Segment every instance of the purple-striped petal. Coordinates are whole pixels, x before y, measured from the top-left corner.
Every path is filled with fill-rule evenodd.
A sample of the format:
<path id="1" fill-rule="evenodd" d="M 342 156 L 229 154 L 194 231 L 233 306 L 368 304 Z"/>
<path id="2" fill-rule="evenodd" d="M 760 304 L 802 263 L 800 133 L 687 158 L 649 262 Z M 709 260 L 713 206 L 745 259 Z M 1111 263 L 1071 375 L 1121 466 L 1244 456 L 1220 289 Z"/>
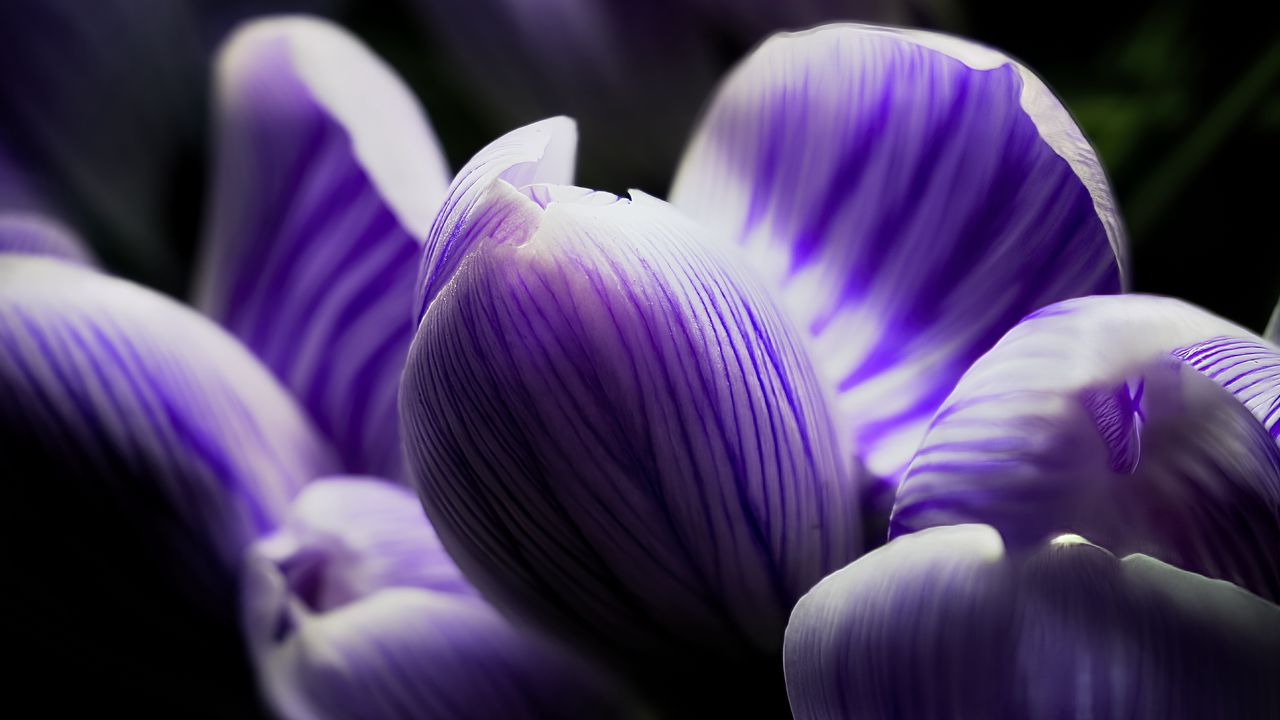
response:
<path id="1" fill-rule="evenodd" d="M 411 466 L 433 523 L 463 570 L 495 604 L 578 634 L 639 672 L 704 678 L 704 691 L 714 694 L 714 679 L 758 662 L 776 679 L 776 658 L 787 613 L 800 593 L 859 550 L 855 482 L 840 455 L 821 388 L 798 336 L 755 282 L 707 245 L 696 227 L 664 202 L 638 193 L 630 200 L 578 188 L 538 185 L 518 190 L 505 182 L 496 184 L 456 231 L 472 248 L 423 317 L 401 385 L 401 414 Z M 777 689 L 768 678 L 738 700 Z"/>
<path id="2" fill-rule="evenodd" d="M 0 212 L 0 254 L 9 253 L 50 257 L 84 265 L 93 265 L 94 261 L 91 253 L 81 240 L 67 227 L 54 219 L 37 214 L 22 212 Z"/>
<path id="3" fill-rule="evenodd" d="M 462 168 L 452 182 L 426 240 L 418 278 L 417 318 L 420 322 L 430 304 L 448 281 L 478 238 L 466 233 L 466 229 L 483 221 L 473 217 L 500 179 L 515 188 L 538 183 L 567 185 L 572 183 L 577 139 L 576 123 L 568 117 L 554 117 L 531 124 L 508 133 L 486 146 Z"/>
<path id="4" fill-rule="evenodd" d="M 739 251 L 768 281 L 799 326 L 808 332 L 820 372 L 836 393 L 839 433 L 881 482 L 875 490 L 890 490 L 909 461 L 931 417 L 965 369 L 1026 313 L 1062 298 L 1120 290 L 1123 236 L 1109 188 L 1095 154 L 1058 100 L 1028 69 L 987 48 L 944 35 L 857 25 L 833 25 L 770 39 L 729 76 L 688 148 L 673 189 L 672 203 L 712 228 L 718 241 Z"/>
<path id="5" fill-rule="evenodd" d="M 239 343 L 191 310 L 140 286 L 65 262 L 33 256 L 0 254 L 0 383 L 3 387 L 4 456 L 29 472 L 37 468 L 56 493 L 105 495 L 176 525 L 173 545 L 161 549 L 177 558 L 190 553 L 192 566 L 236 567 L 244 544 L 272 526 L 302 483 L 335 467 L 327 446 L 291 398 Z"/>
<path id="6" fill-rule="evenodd" d="M 253 704 L 248 667 L 235 628 L 238 571 L 244 544 L 273 527 L 299 485 L 337 468 L 326 443 L 291 397 L 240 343 L 201 315 L 143 287 L 59 259 L 4 253 L 0 255 L 0 455 L 4 464 L 6 520 L 0 526 L 7 566 L 5 637 L 24 663 L 14 690 L 56 709 L 66 702 L 65 678 L 76 677 L 76 689 L 106 706 L 128 707 L 171 716 L 189 715 L 194 697 L 209 715 L 244 717 Z"/>
<path id="7" fill-rule="evenodd" d="M 894 540 L 822 581 L 797 604 L 786 633 L 785 672 L 792 709 L 797 720 L 840 718 L 1145 718 L 1149 719 L 1275 717 L 1280 710 L 1280 608 L 1233 585 L 1186 572 L 1140 554 L 1121 559 L 1077 536 L 1064 536 L 1022 552 L 1006 552 L 999 534 L 985 525 L 933 528 Z"/>
<path id="8" fill-rule="evenodd" d="M 1145 296 L 1087 298 L 1060 303 L 1028 317 L 971 368 L 939 412 L 900 489 L 890 525 L 894 536 L 929 526 L 974 522 L 993 524 L 1013 547 L 1032 545 L 1060 532 L 1077 532 L 1118 554 L 1141 552 L 1194 572 L 1231 581 L 1273 601 L 1280 597 L 1280 453 L 1274 438 L 1280 382 L 1280 351 L 1245 330 L 1177 300 Z"/>
<path id="9" fill-rule="evenodd" d="M 281 717 L 385 719 L 623 717 L 622 698 L 596 672 L 545 639 L 517 629 L 477 596 L 444 551 L 428 523 L 416 496 L 404 489 L 368 478 L 329 478 L 310 484 L 299 496 L 281 530 L 251 547 L 244 586 L 245 629 L 264 692 Z"/>
<path id="10" fill-rule="evenodd" d="M 414 327 L 412 305 L 421 244 L 447 185 L 446 167 L 429 124 L 410 92 L 387 66 L 357 40 L 332 24 L 302 16 L 255 21 L 240 28 L 224 46 L 218 62 L 216 180 L 205 238 L 197 305 L 243 340 L 297 396 L 338 449 L 347 470 L 399 478 L 402 462 L 395 408 L 396 387 Z"/>

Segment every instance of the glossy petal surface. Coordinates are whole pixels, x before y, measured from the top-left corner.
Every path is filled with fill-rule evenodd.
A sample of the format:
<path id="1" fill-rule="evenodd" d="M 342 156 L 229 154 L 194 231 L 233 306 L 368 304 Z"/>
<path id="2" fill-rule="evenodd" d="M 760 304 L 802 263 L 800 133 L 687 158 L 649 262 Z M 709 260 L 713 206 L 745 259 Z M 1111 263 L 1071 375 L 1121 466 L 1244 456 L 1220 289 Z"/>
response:
<path id="1" fill-rule="evenodd" d="M 495 603 L 585 637 L 624 662 L 642 663 L 644 672 L 688 671 L 712 656 L 723 665 L 696 671 L 710 676 L 776 653 L 787 612 L 800 593 L 859 548 L 855 485 L 840 457 L 820 385 L 794 331 L 755 282 L 706 246 L 699 229 L 663 202 L 641 194 L 630 200 L 577 188 L 532 185 L 522 191 L 500 183 L 457 233 L 471 239 L 472 250 L 429 308 L 411 350 L 401 396 L 401 410 L 414 476 L 434 525 L 465 572 Z"/>
<path id="2" fill-rule="evenodd" d="M 789 696 L 797 720 L 824 718 L 1211 718 L 1270 717 L 1280 711 L 1280 690 L 1273 681 L 1280 671 L 1280 608 L 1231 584 L 1186 572 L 1140 554 L 1120 559 L 1076 536 L 1065 536 L 1021 554 L 1006 553 L 998 533 L 988 526 L 967 525 L 935 528 L 898 538 L 824 580 L 799 602 L 787 630 L 785 660 Z"/>
<path id="3" fill-rule="evenodd" d="M 1117 292 L 1121 287 L 1122 230 L 1109 189 L 1095 154 L 1058 100 L 1031 72 L 996 51 L 948 36 L 859 25 L 832 25 L 769 39 L 731 74 L 721 87 L 685 155 L 672 192 L 672 203 L 713 229 L 719 242 L 740 252 L 762 274 L 809 339 L 824 379 L 838 394 L 836 409 L 842 438 L 889 490 L 906 466 L 932 416 L 966 368 L 1024 315 L 1051 302 L 1079 295 Z"/>
<path id="4" fill-rule="evenodd" d="M 92 265 L 93 259 L 86 246 L 67 227 L 53 219 L 35 214 L 19 212 L 0 212 L 0 253 L 10 253 L 51 257 L 79 264 Z"/>
<path id="5" fill-rule="evenodd" d="M 1272 436 L 1277 388 L 1276 350 L 1243 329 L 1179 301 L 1154 297 L 1084 298 L 1052 306 L 1021 323 L 966 374 L 937 416 L 900 489 L 890 527 L 894 536 L 929 526 L 978 521 L 994 525 L 1013 547 L 1034 544 L 1059 532 L 1078 532 L 1118 554 L 1141 552 L 1189 570 L 1231 581 L 1272 600 L 1280 596 L 1280 453 Z"/>
<path id="6" fill-rule="evenodd" d="M 285 718 L 409 718 L 438 719 L 620 717 L 625 713 L 609 686 L 591 670 L 546 641 L 515 628 L 477 596 L 442 549 L 412 492 L 369 478 L 330 478 L 313 483 L 300 495 L 282 529 L 252 547 L 245 584 L 245 626 L 263 687 L 276 710 Z"/>
<path id="7" fill-rule="evenodd" d="M 197 304 L 250 346 L 302 402 L 337 447 L 347 470 L 399 477 L 402 459 L 396 420 L 395 393 L 414 326 L 412 304 L 421 244 L 447 185 L 447 169 L 428 122 L 410 92 L 384 63 L 344 30 L 313 18 L 286 17 L 248 23 L 235 33 L 220 53 L 217 82 L 218 173 L 207 227 Z"/>

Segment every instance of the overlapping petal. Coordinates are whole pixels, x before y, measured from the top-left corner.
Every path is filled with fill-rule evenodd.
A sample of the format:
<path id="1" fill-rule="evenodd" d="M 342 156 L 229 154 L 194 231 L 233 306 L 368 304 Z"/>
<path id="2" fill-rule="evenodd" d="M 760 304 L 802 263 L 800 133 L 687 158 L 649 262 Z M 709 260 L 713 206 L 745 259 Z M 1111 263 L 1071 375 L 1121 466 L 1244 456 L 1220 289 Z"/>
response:
<path id="1" fill-rule="evenodd" d="M 368 478 L 329 478 L 310 484 L 300 495 L 281 530 L 253 546 L 247 562 L 244 603 L 246 631 L 263 686 L 275 710 L 291 720 L 310 718 L 514 718 L 623 717 L 626 713 L 623 697 L 593 670 L 544 639 L 517 629 L 478 597 L 443 550 L 426 519 L 416 496 L 404 489 Z"/>
<path id="2" fill-rule="evenodd" d="M 0 254 L 0 380 L 4 385 L 3 434 L 6 460 L 41 479 L 27 484 L 34 492 L 114 498 L 172 525 L 173 536 L 159 548 L 199 565 L 235 566 L 245 541 L 270 528 L 302 482 L 334 468 L 328 448 L 289 396 L 240 344 L 193 311 L 144 288 L 63 261 L 17 254 Z"/>
<path id="3" fill-rule="evenodd" d="M 197 304 L 250 346 L 302 402 L 338 448 L 346 469 L 398 478 L 402 460 L 396 421 L 395 392 L 414 326 L 412 304 L 421 245 L 447 185 L 447 168 L 426 118 L 409 91 L 386 65 L 347 32 L 315 18 L 287 17 L 250 22 L 235 33 L 220 53 L 217 82 L 217 164 Z"/>
<path id="4" fill-rule="evenodd" d="M 1191 718 L 1271 717 L 1280 711 L 1280 607 L 1230 584 L 1183 571 L 1141 554 L 1119 558 L 1077 536 L 1060 537 L 1046 544 L 1007 553 L 998 533 L 988 526 L 965 525 L 930 529 L 898 538 L 824 580 L 798 603 L 786 632 L 785 667 L 791 707 L 797 720 L 836 718 L 1024 718 L 1028 717 Z"/>
<path id="5" fill-rule="evenodd" d="M 1154 296 L 1091 297 L 1056 304 L 1026 319 L 974 365 L 939 412 L 899 491 L 891 522 L 893 535 L 937 525 L 979 521 L 996 527 L 1013 547 L 1032 545 L 1059 532 L 1077 532 L 1118 554 L 1140 552 L 1195 572 L 1231 581 L 1273 601 L 1280 593 L 1280 454 L 1274 436 L 1280 351 L 1239 327 L 1179 301 Z"/>
<path id="6" fill-rule="evenodd" d="M 50 680 L 75 677 L 78 696 L 174 715 L 187 715 L 193 698 L 202 698 L 204 712 L 243 716 L 252 708 L 246 664 L 234 629 L 236 580 L 243 544 L 273 526 L 300 484 L 337 467 L 324 440 L 287 393 L 244 347 L 207 319 L 161 295 L 85 267 L 53 258 L 0 252 L 0 454 L 4 463 L 7 514 L 0 537 L 8 550 L 5 633 L 24 660 L 14 690 L 56 709 L 68 699 L 66 686 L 50 687 Z M 199 666 L 173 658 L 199 658 Z"/>
<path id="7" fill-rule="evenodd" d="M 648 674 L 696 671 L 708 680 L 754 662 L 773 663 L 788 610 L 801 592 L 859 549 L 855 481 L 840 456 L 822 390 L 797 334 L 754 281 L 706 245 L 698 228 L 661 201 L 635 192 L 633 199 L 561 186 L 514 187 L 499 181 L 457 232 L 472 248 L 428 308 L 411 349 L 401 393 L 401 412 L 411 464 L 431 520 L 465 573 L 497 604 L 573 631 Z"/>
<path id="8" fill-rule="evenodd" d="M 1105 177 L 1095 154 L 1058 100 L 1031 71 L 993 50 L 943 35 L 856 25 L 833 25 L 770 39 L 731 74 L 714 99 L 685 156 L 672 193 L 672 203 L 713 229 L 719 242 L 740 252 L 769 282 L 799 326 L 806 331 L 822 374 L 839 395 L 836 406 L 840 431 L 854 454 L 891 488 L 915 450 L 929 420 L 966 368 L 1029 311 L 1071 296 L 1119 291 L 1122 284 L 1123 233 Z"/>
<path id="9" fill-rule="evenodd" d="M 499 138 L 481 150 L 458 172 L 436 217 L 426 240 L 418 278 L 417 318 L 420 322 L 430 304 L 449 280 L 478 238 L 476 233 L 467 234 L 470 228 L 484 225 L 485 219 L 474 217 L 483 207 L 483 201 L 501 179 L 515 188 L 538 183 L 567 185 L 572 183 L 577 139 L 576 123 L 568 117 L 554 117 L 519 128 Z"/>
<path id="10" fill-rule="evenodd" d="M 88 249 L 72 231 L 60 222 L 38 214 L 23 212 L 2 212 L 0 216 L 0 254 L 9 253 L 52 257 L 79 264 L 91 265 L 94 261 Z"/>

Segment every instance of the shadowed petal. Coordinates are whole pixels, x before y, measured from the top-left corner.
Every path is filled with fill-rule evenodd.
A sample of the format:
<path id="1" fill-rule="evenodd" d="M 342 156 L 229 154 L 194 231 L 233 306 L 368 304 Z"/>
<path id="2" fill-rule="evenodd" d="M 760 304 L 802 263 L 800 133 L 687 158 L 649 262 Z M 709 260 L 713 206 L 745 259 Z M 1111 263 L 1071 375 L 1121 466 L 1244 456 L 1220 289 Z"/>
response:
<path id="1" fill-rule="evenodd" d="M 197 305 L 250 346 L 301 401 L 338 448 L 346 469 L 398 478 L 402 460 L 396 421 L 395 392 L 414 326 L 412 308 L 421 237 L 425 236 L 447 184 L 446 166 L 428 122 L 409 91 L 380 59 L 342 29 L 314 18 L 289 17 L 250 22 L 234 34 L 220 53 L 217 82 L 218 152 L 212 206 L 205 238 Z"/>
<path id="2" fill-rule="evenodd" d="M 994 525 L 1012 546 L 1022 547 L 1063 531 L 1079 532 L 1116 553 L 1143 552 L 1197 573 L 1232 581 L 1270 600 L 1280 596 L 1280 451 L 1268 428 L 1275 428 L 1276 396 L 1280 388 L 1276 349 L 1236 326 L 1177 300 L 1127 295 L 1067 301 L 1041 311 L 1021 323 L 967 373 L 938 414 L 899 491 L 891 523 L 893 536 L 924 527 L 977 521 Z"/>
<path id="3" fill-rule="evenodd" d="M 282 530 L 256 544 L 250 552 L 244 591 L 245 627 L 264 689 L 274 707 L 286 718 L 421 718 L 425 719 L 482 718 L 623 717 L 621 698 L 594 671 L 545 640 L 515 628 L 478 597 L 443 550 L 412 492 L 373 479 L 331 478 L 312 483 L 300 494 Z"/>
<path id="4" fill-rule="evenodd" d="M 520 190 L 500 182 L 457 231 L 473 248 L 427 311 L 411 351 L 401 392 L 401 413 L 412 470 L 433 523 L 465 572 L 496 604 L 575 632 L 647 674 L 694 672 L 708 680 L 755 662 L 775 663 L 786 613 L 801 592 L 859 549 L 855 486 L 838 452 L 822 391 L 795 332 L 756 285 L 701 241 L 698 228 L 661 201 L 639 193 L 631 200 L 576 188 L 537 185 Z"/>
<path id="5" fill-rule="evenodd" d="M 933 528 L 899 538 L 823 580 L 797 604 L 786 633 L 785 669 L 793 713 L 798 720 L 825 718 L 1212 718 L 1271 717 L 1280 711 L 1280 608 L 1231 584 L 1188 573 L 1141 554 L 1120 559 L 1074 535 L 1007 556 L 998 533 L 983 525 Z"/>
<path id="6" fill-rule="evenodd" d="M 719 241 L 738 250 L 767 280 L 811 341 L 821 374 L 836 391 L 838 432 L 889 491 L 914 452 L 929 420 L 966 368 L 1029 311 L 1067 297 L 1120 290 L 1123 237 L 1112 197 L 1095 154 L 1060 103 L 1034 74 L 996 51 L 945 35 L 856 25 L 834 25 L 769 39 L 727 78 L 688 148 L 672 193 L 672 203 L 713 229 Z"/>
<path id="7" fill-rule="evenodd" d="M 10 253 L 51 257 L 85 265 L 93 265 L 94 261 L 88 249 L 72 231 L 60 222 L 37 214 L 18 212 L 2 212 L 0 216 L 0 253 Z"/>
<path id="8" fill-rule="evenodd" d="M 245 662 L 233 625 L 237 574 L 244 544 L 272 527 L 301 483 L 336 469 L 328 448 L 300 408 L 246 349 L 209 320 L 157 293 L 72 263 L 29 255 L 0 254 L 0 453 L 4 460 L 7 513 L 0 533 L 13 583 L 7 584 L 5 633 L 25 660 L 19 691 L 57 706 L 64 697 L 46 697 L 55 666 L 80 677 L 77 687 L 109 706 L 118 703 L 172 712 L 195 697 L 206 698 L 208 713 L 243 717 Z M 200 657 L 201 673 L 174 657 Z"/>

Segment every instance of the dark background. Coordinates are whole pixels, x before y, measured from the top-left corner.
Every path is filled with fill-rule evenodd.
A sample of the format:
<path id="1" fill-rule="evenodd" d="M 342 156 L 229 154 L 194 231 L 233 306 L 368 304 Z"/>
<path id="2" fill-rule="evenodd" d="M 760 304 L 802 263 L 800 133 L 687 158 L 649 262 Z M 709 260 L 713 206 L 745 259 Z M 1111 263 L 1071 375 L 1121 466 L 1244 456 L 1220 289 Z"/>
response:
<path id="1" fill-rule="evenodd" d="M 579 184 L 619 192 L 635 187 L 663 196 L 686 136 L 716 79 L 773 28 L 802 28 L 828 18 L 879 19 L 940 29 L 991 44 L 1026 62 L 1058 93 L 1101 153 L 1129 230 L 1134 289 L 1186 298 L 1254 329 L 1261 329 L 1280 295 L 1280 237 L 1273 220 L 1280 136 L 1280 25 L 1259 10 L 1270 3 L 1114 2 L 1031 3 L 1017 0 L 821 0 L 806 3 L 763 0 L 580 0 L 603 9 L 589 37 L 626 71 L 622 79 L 596 73 L 602 63 L 553 11 L 576 4 L 567 0 L 101 0 L 0 0 L 0 144 L 41 182 L 57 213 L 81 230 L 111 269 L 184 297 L 202 222 L 209 154 L 209 61 L 226 29 L 257 12 L 302 9 L 326 14 L 352 29 L 395 67 L 422 99 L 455 171 L 482 145 L 517 125 L 561 112 L 579 119 Z M 141 127 L 153 134 L 114 144 L 113 135 Z M 96 201 L 84 199 L 95 181 L 107 189 Z M 146 218 L 124 228 L 120 216 Z M 67 169 L 82 159 L 96 167 Z M 89 138 L 68 146 L 66 136 Z"/>

